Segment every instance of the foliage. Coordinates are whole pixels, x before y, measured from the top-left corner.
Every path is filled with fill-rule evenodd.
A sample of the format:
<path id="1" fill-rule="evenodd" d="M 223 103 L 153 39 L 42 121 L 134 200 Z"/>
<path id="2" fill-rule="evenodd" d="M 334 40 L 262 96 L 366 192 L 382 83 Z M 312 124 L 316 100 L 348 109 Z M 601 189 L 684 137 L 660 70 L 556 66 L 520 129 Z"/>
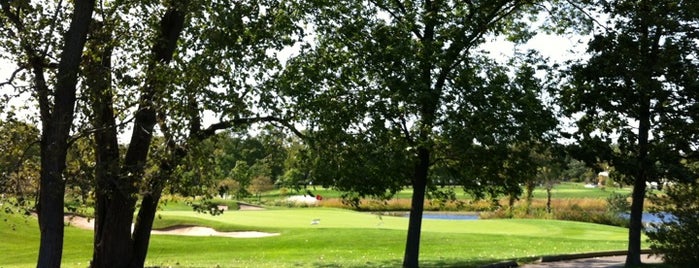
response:
<path id="1" fill-rule="evenodd" d="M 563 180 L 567 180 L 575 182 L 589 182 L 595 174 L 584 162 L 568 156 L 568 160 L 563 171 L 562 172 Z"/>
<path id="2" fill-rule="evenodd" d="M 607 212 L 619 215 L 621 213 L 629 213 L 631 206 L 629 200 L 628 202 L 629 195 L 615 193 L 611 195 L 606 198 L 608 209 L 607 207 Z"/>
<path id="3" fill-rule="evenodd" d="M 248 191 L 252 193 L 259 198 L 260 196 L 263 192 L 268 191 L 274 189 L 274 185 L 270 177 L 266 176 L 259 175 L 252 178 L 249 186 L 248 187 Z"/>
<path id="4" fill-rule="evenodd" d="M 660 196 L 656 195 L 652 200 L 655 205 L 654 210 L 657 216 L 661 218 L 663 222 L 657 223 L 653 223 L 647 231 L 647 235 L 650 242 L 650 246 L 654 253 L 661 255 L 663 259 L 666 263 L 682 266 L 695 266 L 699 264 L 699 184 L 694 183 L 690 184 L 678 184 L 665 188 L 665 196 Z"/>
<path id="5" fill-rule="evenodd" d="M 40 158 L 39 149 L 39 130 L 33 125 L 9 118 L 8 120 L 0 120 L 0 146 L 2 153 L 0 156 L 0 193 L 20 198 L 16 200 L 19 206 L 27 206 L 27 201 L 31 201 L 37 195 L 38 187 Z"/>

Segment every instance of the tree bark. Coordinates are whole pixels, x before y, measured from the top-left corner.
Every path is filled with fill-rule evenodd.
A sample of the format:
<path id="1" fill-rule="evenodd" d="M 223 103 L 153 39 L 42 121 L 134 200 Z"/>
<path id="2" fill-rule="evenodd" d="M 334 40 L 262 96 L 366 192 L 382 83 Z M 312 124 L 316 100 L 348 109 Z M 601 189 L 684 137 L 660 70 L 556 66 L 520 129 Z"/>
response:
<path id="1" fill-rule="evenodd" d="M 629 228 L 629 240 L 627 257 L 625 261 L 627 266 L 637 266 L 641 264 L 641 233 L 643 229 L 642 222 L 643 205 L 645 197 L 646 187 L 644 176 L 639 171 L 639 175 L 635 178 L 632 195 L 632 200 L 630 217 Z"/>
<path id="2" fill-rule="evenodd" d="M 421 231 L 421 226 L 423 213 L 427 179 L 430 162 L 430 153 L 428 149 L 424 148 L 420 148 L 418 151 L 418 162 L 415 167 L 415 174 L 412 182 L 413 190 L 409 220 L 408 232 L 403 263 L 403 267 L 419 267 L 419 251 Z"/>
<path id="3" fill-rule="evenodd" d="M 160 200 L 162 189 L 155 189 L 152 193 L 148 193 L 143 197 L 134 229 L 133 236 L 134 240 L 133 253 L 129 267 L 144 267 L 145 261 L 147 255 L 151 232 L 159 200 Z"/>
<path id="4" fill-rule="evenodd" d="M 39 92 L 42 126 L 40 188 L 38 208 L 40 230 L 41 234 L 37 267 L 61 267 L 64 229 L 63 216 L 65 185 L 62 174 L 64 170 L 70 132 L 74 116 L 74 110 L 76 98 L 76 88 L 78 71 L 94 6 L 94 0 L 76 0 L 74 10 L 68 32 L 66 33 L 58 70 L 54 99 L 53 111 L 49 111 L 48 98 L 48 92 Z M 39 80 L 43 81 L 43 73 L 35 68 L 35 74 Z"/>

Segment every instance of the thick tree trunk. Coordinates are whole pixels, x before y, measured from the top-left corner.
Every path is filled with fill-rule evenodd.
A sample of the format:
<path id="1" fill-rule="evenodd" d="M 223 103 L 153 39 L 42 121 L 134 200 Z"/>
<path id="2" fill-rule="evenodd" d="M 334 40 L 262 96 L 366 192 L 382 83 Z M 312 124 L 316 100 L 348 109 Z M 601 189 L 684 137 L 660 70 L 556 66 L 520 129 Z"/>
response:
<path id="1" fill-rule="evenodd" d="M 76 98 L 76 88 L 78 71 L 94 6 L 94 0 L 76 0 L 74 11 L 68 31 L 65 36 L 65 41 L 60 59 L 54 96 L 53 112 L 48 111 L 48 91 L 39 92 L 41 115 L 43 125 L 41 147 L 41 170 L 39 202 L 39 223 L 41 235 L 37 267 L 61 267 L 64 229 L 63 216 L 65 186 L 62 174 L 64 170 L 69 136 L 74 116 L 74 110 Z M 35 73 L 39 78 L 43 83 L 43 73 Z"/>
<path id="2" fill-rule="evenodd" d="M 427 179 L 430 162 L 430 154 L 428 149 L 424 148 L 420 148 L 418 151 L 418 162 L 415 168 L 415 174 L 412 183 L 413 189 L 407 239 L 403 263 L 403 267 L 419 267 L 419 251 L 421 231 L 421 226 L 423 213 Z"/>
<path id="3" fill-rule="evenodd" d="M 123 182 L 120 178 L 119 157 L 116 122 L 114 117 L 111 88 L 111 33 L 103 27 L 103 23 L 94 21 L 91 33 L 91 41 L 88 45 L 88 49 L 92 54 L 86 58 L 84 72 L 94 115 L 91 121 L 96 130 L 94 137 L 96 146 L 96 195 L 93 261 L 91 265 L 95 267 L 125 267 L 129 262 L 123 256 L 129 256 L 131 248 L 131 221 L 133 213 L 133 197 L 130 196 L 132 191 L 122 186 Z"/>
<path id="4" fill-rule="evenodd" d="M 105 189 L 97 192 L 96 223 L 92 267 L 143 267 L 149 243 L 150 233 L 160 194 L 161 188 L 151 189 L 153 193 L 144 195 L 138 218 L 138 223 L 133 232 L 133 237 L 131 228 L 136 205 L 137 183 L 142 180 L 156 121 L 156 110 L 154 100 L 155 96 L 162 86 L 163 79 L 156 71 L 158 65 L 170 63 L 184 24 L 185 13 L 175 7 L 170 7 L 162 17 L 157 40 L 153 47 L 153 59 L 147 71 L 146 82 L 143 86 L 129 146 L 124 159 L 124 163 L 117 176 L 106 176 L 97 184 Z M 104 162 L 118 163 L 119 158 L 109 154 Z M 109 137 L 116 137 L 116 132 L 110 131 Z"/>
<path id="5" fill-rule="evenodd" d="M 103 199 L 106 209 L 102 213 L 102 218 L 100 222 L 100 236 L 95 238 L 98 242 L 97 246 L 93 255 L 93 260 L 92 267 L 128 267 L 129 259 L 133 251 L 132 247 L 131 230 L 135 203 L 132 197 L 124 196 L 121 193 L 117 194 L 113 194 Z"/>
<path id="6" fill-rule="evenodd" d="M 40 241 L 39 256 L 37 267 L 60 267 L 62 256 L 64 228 L 63 218 L 64 202 L 63 196 L 65 191 L 65 187 L 61 175 L 64 168 L 65 158 L 65 146 L 63 149 L 53 148 L 44 142 L 43 140 L 52 140 L 45 137 L 42 137 L 42 153 L 41 157 L 42 161 L 41 174 L 39 204 L 39 223 L 41 236 Z"/>

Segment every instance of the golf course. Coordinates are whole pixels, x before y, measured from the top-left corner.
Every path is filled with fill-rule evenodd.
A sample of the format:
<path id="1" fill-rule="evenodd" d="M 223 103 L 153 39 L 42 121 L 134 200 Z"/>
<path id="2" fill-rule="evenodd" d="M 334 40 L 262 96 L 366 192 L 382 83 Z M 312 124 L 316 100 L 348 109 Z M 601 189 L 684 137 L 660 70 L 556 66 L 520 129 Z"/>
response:
<path id="1" fill-rule="evenodd" d="M 194 212 L 183 203 L 170 202 L 158 213 L 154 228 L 161 231 L 153 234 L 146 264 L 150 267 L 395 267 L 401 265 L 408 222 L 408 217 L 389 216 L 338 208 L 316 207 L 296 208 L 268 207 L 258 210 L 232 210 L 216 216 Z M 523 262 L 531 261 L 543 255 L 619 250 L 626 249 L 627 229 L 619 227 L 570 221 L 534 219 L 496 219 L 462 220 L 423 219 L 420 262 L 423 267 L 473 267 L 508 260 Z M 36 217 L 0 212 L 0 252 L 0 267 L 35 267 L 39 242 L 39 230 Z M 92 255 L 92 231 L 84 226 L 66 223 L 63 267 L 86 267 Z M 193 226 L 208 227 L 221 233 L 232 232 L 249 235 L 225 237 L 212 233 L 190 233 Z M 599 195 L 596 189 L 582 190 Z"/>

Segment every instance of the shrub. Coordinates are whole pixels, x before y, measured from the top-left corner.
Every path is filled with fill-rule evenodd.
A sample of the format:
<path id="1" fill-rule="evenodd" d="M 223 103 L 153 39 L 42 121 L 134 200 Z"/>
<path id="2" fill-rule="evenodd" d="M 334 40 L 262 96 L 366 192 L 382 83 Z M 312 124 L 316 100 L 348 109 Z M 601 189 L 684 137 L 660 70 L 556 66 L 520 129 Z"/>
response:
<path id="1" fill-rule="evenodd" d="M 699 264 L 699 184 L 695 183 L 684 185 L 680 184 L 665 188 L 666 193 L 663 197 L 655 196 L 650 197 L 656 205 L 653 212 L 662 219 L 662 223 L 651 224 L 647 234 L 649 238 L 651 250 L 656 253 L 662 255 L 666 263 L 684 267 L 697 267 Z"/>
<path id="2" fill-rule="evenodd" d="M 628 200 L 629 195 L 620 194 L 616 193 L 614 193 L 607 197 L 607 210 L 609 213 L 618 214 L 625 213 L 629 211 L 630 211 L 631 204 Z"/>

